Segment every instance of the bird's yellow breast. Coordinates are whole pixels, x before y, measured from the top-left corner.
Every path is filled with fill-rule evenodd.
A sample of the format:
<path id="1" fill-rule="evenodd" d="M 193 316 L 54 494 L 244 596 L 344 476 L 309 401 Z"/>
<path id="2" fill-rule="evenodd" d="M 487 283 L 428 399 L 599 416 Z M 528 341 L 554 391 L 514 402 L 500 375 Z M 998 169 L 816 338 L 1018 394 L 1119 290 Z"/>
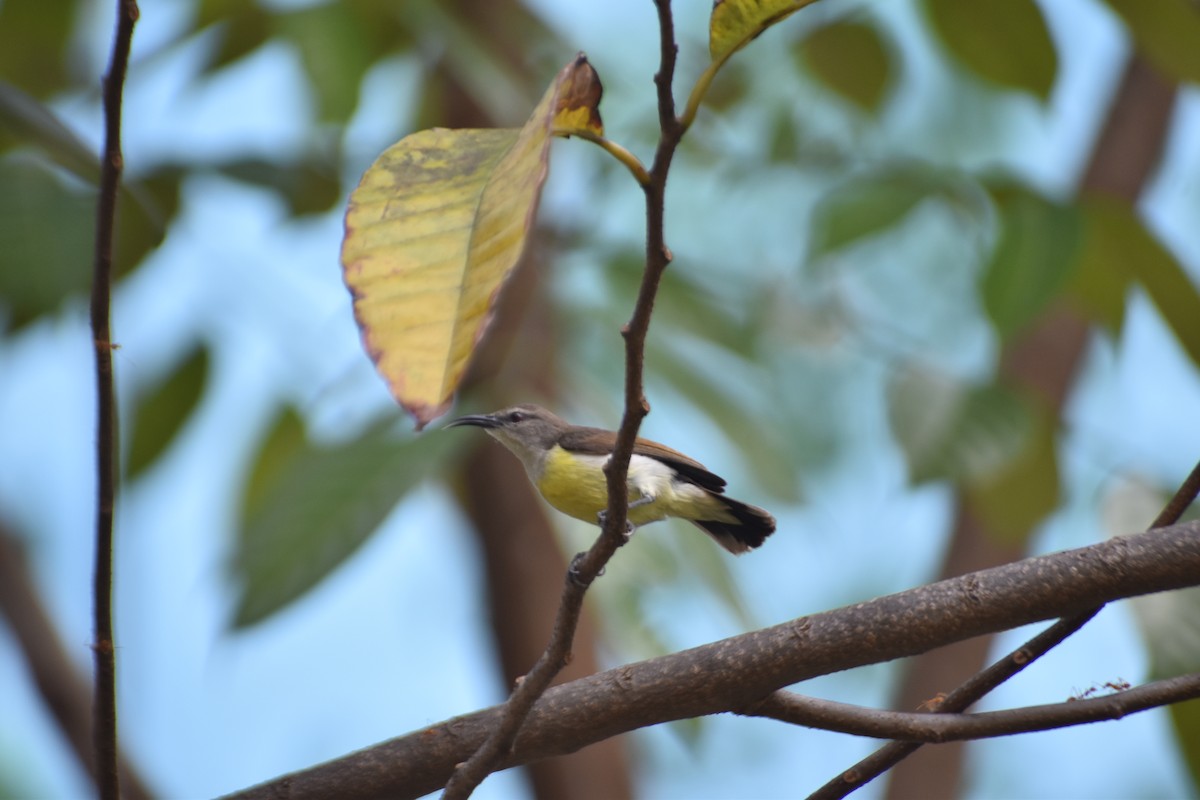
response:
<path id="1" fill-rule="evenodd" d="M 561 513 L 595 524 L 598 514 L 607 508 L 607 484 L 603 468 L 608 455 L 583 455 L 569 452 L 556 445 L 547 454 L 541 465 L 541 474 L 535 482 L 543 497 Z M 673 516 L 690 519 L 703 518 L 717 518 L 724 516 L 723 509 L 702 489 L 689 483 L 676 484 L 674 470 L 656 459 L 635 455 L 631 461 L 627 485 L 630 504 L 646 495 L 654 497 L 653 501 L 630 509 L 629 521 L 638 526 Z"/>
<path id="2" fill-rule="evenodd" d="M 599 512 L 607 507 L 607 486 L 603 468 L 606 457 L 572 454 L 556 445 L 547 454 L 537 486 L 544 498 L 556 509 L 570 516 L 595 524 Z"/>

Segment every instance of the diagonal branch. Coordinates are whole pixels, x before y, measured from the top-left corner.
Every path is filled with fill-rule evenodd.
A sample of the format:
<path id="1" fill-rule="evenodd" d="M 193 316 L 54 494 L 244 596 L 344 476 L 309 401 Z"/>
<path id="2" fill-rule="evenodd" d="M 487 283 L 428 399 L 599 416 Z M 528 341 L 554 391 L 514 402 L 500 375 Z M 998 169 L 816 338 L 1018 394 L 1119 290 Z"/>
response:
<path id="1" fill-rule="evenodd" d="M 973 676 L 940 701 L 938 713 L 957 713 L 964 710 L 1073 634 L 1100 612 L 1102 605 L 1096 605 L 1061 620 L 991 666 Z M 843 797 L 883 773 L 921 747 L 922 742 L 896 741 L 888 744 L 831 780 L 810 796 L 809 800 L 835 800 Z M 1183 513 L 1200 494 L 1200 462 L 1199 461 L 1172 498 L 1152 523 L 1151 531 L 1175 524 Z"/>
<path id="2" fill-rule="evenodd" d="M 565 753 L 636 728 L 716 713 L 740 711 L 785 686 L 833 672 L 910 656 L 961 640 L 1091 609 L 1117 599 L 1200 584 L 1200 520 L 1120 538 L 1083 548 L 1028 559 L 827 612 L 820 613 L 678 653 L 628 665 L 549 689 L 535 704 L 512 749 L 497 766 L 506 768 Z M 502 712 L 498 707 L 452 719 L 347 756 L 287 775 L 230 796 L 246 800 L 287 796 L 295 800 L 336 795 L 341 798 L 418 797 L 440 787 L 457 763 L 470 755 L 487 736 Z"/>
<path id="3" fill-rule="evenodd" d="M 797 725 L 867 737 L 932 743 L 989 738 L 1057 729 L 1095 722 L 1117 720 L 1131 714 L 1200 697 L 1200 673 L 1192 673 L 1127 689 L 1122 688 L 1104 696 L 1080 699 L 1072 698 L 1064 702 L 973 714 L 930 712 L 902 712 L 874 709 L 780 691 L 744 710 L 743 715 L 773 719 Z"/>
<path id="4" fill-rule="evenodd" d="M 116 405 L 113 378 L 110 312 L 117 196 L 123 164 L 120 139 L 122 94 L 129 57 L 133 27 L 140 13 L 135 0 L 118 0 L 116 28 L 110 64 L 103 82 L 105 138 L 99 186 L 90 313 L 95 361 L 97 400 L 97 480 L 96 559 L 94 577 L 94 640 L 95 676 L 94 737 L 97 783 L 100 796 L 106 800 L 119 800 L 119 786 L 115 668 L 112 617 L 113 516 L 116 490 Z"/>

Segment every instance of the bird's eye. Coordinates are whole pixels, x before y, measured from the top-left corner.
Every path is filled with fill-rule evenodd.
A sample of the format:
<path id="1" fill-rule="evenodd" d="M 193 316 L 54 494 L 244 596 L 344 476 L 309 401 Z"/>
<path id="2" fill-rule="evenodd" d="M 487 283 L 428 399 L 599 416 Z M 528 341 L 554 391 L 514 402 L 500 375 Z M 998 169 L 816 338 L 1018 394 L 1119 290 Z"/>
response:
<path id="1" fill-rule="evenodd" d="M 508 420 L 515 423 L 524 420 L 526 416 L 523 411 L 515 410 L 508 415 Z"/>

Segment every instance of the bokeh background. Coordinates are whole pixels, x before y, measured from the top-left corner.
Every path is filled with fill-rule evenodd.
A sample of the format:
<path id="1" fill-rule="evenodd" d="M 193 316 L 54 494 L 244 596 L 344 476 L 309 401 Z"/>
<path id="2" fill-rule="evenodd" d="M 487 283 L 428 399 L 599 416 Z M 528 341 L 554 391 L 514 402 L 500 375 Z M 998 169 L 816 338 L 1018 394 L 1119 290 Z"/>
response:
<path id="1" fill-rule="evenodd" d="M 685 450 L 726 475 L 733 495 L 773 510 L 780 530 L 762 550 L 734 561 L 684 523 L 643 529 L 594 587 L 575 670 L 618 665 L 1034 553 L 1073 547 L 1143 528 L 1200 455 L 1200 94 L 1200 10 L 1189 0 L 820 1 L 765 33 L 724 69 L 674 165 L 667 200 L 667 239 L 674 253 L 647 345 L 648 436 Z M 596 529 L 542 512 L 513 459 L 469 431 L 412 433 L 361 349 L 338 261 L 344 201 L 363 171 L 390 143 L 425 126 L 519 126 L 560 66 L 584 50 L 607 87 L 602 109 L 609 135 L 649 161 L 656 136 L 657 19 L 649 0 L 353 0 L 349 2 L 163 0 L 143 2 L 126 92 L 123 190 L 114 319 L 125 475 L 117 515 L 116 625 L 122 746 L 147 787 L 166 798 L 226 793 L 497 701 L 542 647 L 567 554 L 586 546 Z M 0 797 L 86 797 L 90 782 L 39 691 L 27 636 L 57 639 L 80 677 L 90 675 L 94 396 L 86 303 L 101 117 L 98 92 L 114 26 L 111 2 L 0 0 L 0 555 L 7 577 L 25 570 L 52 623 L 23 634 L 28 618 L 7 604 L 0 632 Z M 615 427 L 621 414 L 622 338 L 640 272 L 643 195 L 622 168 L 587 142 L 556 142 L 537 231 L 456 412 L 538 400 L 577 422 Z M 489 777 L 479 797 L 783 798 L 806 794 L 874 748 L 869 740 L 738 718 L 712 718 L 637 732 L 563 767 Z M 1200 714 L 1193 703 L 1104 725 L 935 749 L 859 796 L 1170 798 L 1196 795 Z M 987 708 L 1059 701 L 1103 686 L 1197 668 L 1197 600 L 1180 593 L 1141 604 L 1120 603 L 982 704 Z M 865 705 L 913 708 L 1032 633 L 1026 629 L 915 660 L 835 675 L 796 687 L 803 692 Z M 682 98 L 707 62 L 707 1 L 676 1 Z"/>

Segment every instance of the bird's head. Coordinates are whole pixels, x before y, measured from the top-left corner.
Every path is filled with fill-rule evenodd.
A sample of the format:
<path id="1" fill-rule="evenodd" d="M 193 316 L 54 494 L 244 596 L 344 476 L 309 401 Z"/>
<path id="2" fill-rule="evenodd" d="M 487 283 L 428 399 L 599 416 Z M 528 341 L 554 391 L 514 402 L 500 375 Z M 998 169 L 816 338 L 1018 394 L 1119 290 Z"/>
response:
<path id="1" fill-rule="evenodd" d="M 523 404 L 489 414 L 467 415 L 451 421 L 446 427 L 473 426 L 485 429 L 487 433 L 503 444 L 529 466 L 533 462 L 540 461 L 555 444 L 570 425 L 550 411 L 535 405 Z"/>

